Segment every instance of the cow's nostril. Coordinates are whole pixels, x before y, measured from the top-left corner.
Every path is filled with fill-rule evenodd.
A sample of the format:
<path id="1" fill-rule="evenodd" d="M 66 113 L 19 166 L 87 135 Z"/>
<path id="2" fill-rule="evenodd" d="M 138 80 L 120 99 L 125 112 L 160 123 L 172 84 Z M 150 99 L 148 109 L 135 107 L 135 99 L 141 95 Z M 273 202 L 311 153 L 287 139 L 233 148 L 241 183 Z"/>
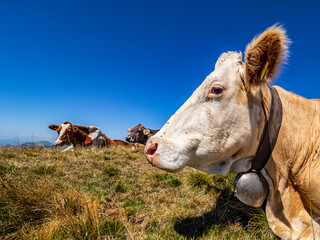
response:
<path id="1" fill-rule="evenodd" d="M 156 152 L 158 148 L 158 143 L 153 143 L 151 139 L 151 141 L 149 140 L 146 145 L 144 150 L 145 156 L 149 163 L 153 166 L 155 166 L 160 167 L 160 166 L 157 159 L 159 156 L 158 152 L 157 154 Z"/>
<path id="2" fill-rule="evenodd" d="M 147 142 L 145 149 L 145 151 L 144 151 L 146 155 L 152 156 L 156 151 L 158 147 L 158 143 Z"/>
<path id="3" fill-rule="evenodd" d="M 156 143 L 149 145 L 147 149 L 146 150 L 146 154 L 151 155 L 152 155 L 156 152 L 158 145 L 159 144 Z"/>

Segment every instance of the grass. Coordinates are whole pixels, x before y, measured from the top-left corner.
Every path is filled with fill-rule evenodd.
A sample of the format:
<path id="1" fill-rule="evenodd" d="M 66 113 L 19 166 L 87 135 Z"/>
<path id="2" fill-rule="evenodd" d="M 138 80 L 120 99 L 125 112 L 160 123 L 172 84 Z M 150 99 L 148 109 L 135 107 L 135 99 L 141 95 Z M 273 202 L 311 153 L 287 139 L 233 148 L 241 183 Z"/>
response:
<path id="1" fill-rule="evenodd" d="M 38 166 L 32 170 L 35 174 L 42 175 L 54 174 L 56 172 L 57 168 L 56 166 L 49 166 L 42 165 Z"/>
<path id="2" fill-rule="evenodd" d="M 178 187 L 183 184 L 182 183 L 179 179 L 174 177 L 166 172 L 156 172 L 158 173 L 154 173 L 152 176 L 157 182 L 157 184 L 160 184 L 166 186 Z"/>
<path id="3" fill-rule="evenodd" d="M 115 176 L 119 174 L 121 172 L 120 169 L 110 166 L 106 166 L 104 169 L 103 173 L 109 176 Z"/>
<path id="4" fill-rule="evenodd" d="M 37 239 L 41 240 L 68 239 L 132 239 L 136 240 L 177 239 L 277 239 L 268 227 L 264 211 L 246 206 L 239 202 L 233 195 L 233 174 L 223 176 L 211 175 L 188 168 L 177 174 L 170 174 L 155 168 L 148 164 L 141 151 L 118 147 L 120 148 L 99 148 L 77 149 L 73 152 L 63 152 L 57 149 L 33 148 L 5 148 L 0 150 L 0 239 Z"/>

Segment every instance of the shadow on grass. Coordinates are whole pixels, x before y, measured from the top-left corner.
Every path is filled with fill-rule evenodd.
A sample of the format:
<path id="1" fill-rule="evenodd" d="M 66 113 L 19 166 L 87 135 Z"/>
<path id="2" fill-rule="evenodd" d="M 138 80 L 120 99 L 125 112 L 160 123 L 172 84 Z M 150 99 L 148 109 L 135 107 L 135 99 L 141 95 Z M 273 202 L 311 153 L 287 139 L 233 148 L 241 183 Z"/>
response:
<path id="1" fill-rule="evenodd" d="M 195 239 L 202 236 L 207 234 L 210 230 L 210 229 L 216 225 L 222 227 L 226 226 L 230 224 L 238 223 L 245 228 L 248 224 L 250 220 L 250 216 L 256 212 L 257 210 L 242 203 L 234 196 L 233 192 L 231 192 L 227 189 L 221 190 L 221 192 L 214 209 L 198 217 L 193 217 L 182 219 L 177 220 L 174 226 L 175 231 L 179 234 L 189 239 Z"/>

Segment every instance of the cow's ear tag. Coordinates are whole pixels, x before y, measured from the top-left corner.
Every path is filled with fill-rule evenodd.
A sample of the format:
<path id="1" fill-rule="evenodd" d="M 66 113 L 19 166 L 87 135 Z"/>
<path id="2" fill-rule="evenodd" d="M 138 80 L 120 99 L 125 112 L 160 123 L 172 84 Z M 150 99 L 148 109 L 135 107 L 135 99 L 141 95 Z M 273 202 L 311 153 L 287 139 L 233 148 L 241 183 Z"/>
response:
<path id="1" fill-rule="evenodd" d="M 144 131 L 144 135 L 148 135 L 150 132 L 150 130 L 148 129 L 144 129 L 143 133 Z"/>
<path id="2" fill-rule="evenodd" d="M 268 68 L 269 64 L 268 60 L 265 64 L 261 73 L 260 80 L 264 80 L 262 79 L 264 78 Z"/>

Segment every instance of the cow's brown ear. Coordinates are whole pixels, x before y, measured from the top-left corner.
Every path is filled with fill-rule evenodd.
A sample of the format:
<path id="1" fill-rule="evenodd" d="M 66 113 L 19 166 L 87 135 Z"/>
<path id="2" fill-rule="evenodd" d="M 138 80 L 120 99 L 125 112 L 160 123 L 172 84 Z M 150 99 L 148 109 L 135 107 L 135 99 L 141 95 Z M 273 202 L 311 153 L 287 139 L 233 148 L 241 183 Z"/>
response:
<path id="1" fill-rule="evenodd" d="M 55 125 L 49 125 L 48 127 L 53 130 L 57 130 L 59 126 Z"/>
<path id="2" fill-rule="evenodd" d="M 144 135 L 148 135 L 150 132 L 150 130 L 148 129 L 144 129 L 143 132 Z"/>
<path id="3" fill-rule="evenodd" d="M 274 76 L 280 64 L 286 60 L 288 52 L 288 46 L 291 41 L 287 38 L 285 30 L 280 26 L 272 26 L 266 30 L 261 34 L 253 39 L 251 43 L 247 45 L 245 56 L 245 78 L 246 84 L 250 87 L 255 86 L 259 86 L 263 84 L 268 84 Z"/>

